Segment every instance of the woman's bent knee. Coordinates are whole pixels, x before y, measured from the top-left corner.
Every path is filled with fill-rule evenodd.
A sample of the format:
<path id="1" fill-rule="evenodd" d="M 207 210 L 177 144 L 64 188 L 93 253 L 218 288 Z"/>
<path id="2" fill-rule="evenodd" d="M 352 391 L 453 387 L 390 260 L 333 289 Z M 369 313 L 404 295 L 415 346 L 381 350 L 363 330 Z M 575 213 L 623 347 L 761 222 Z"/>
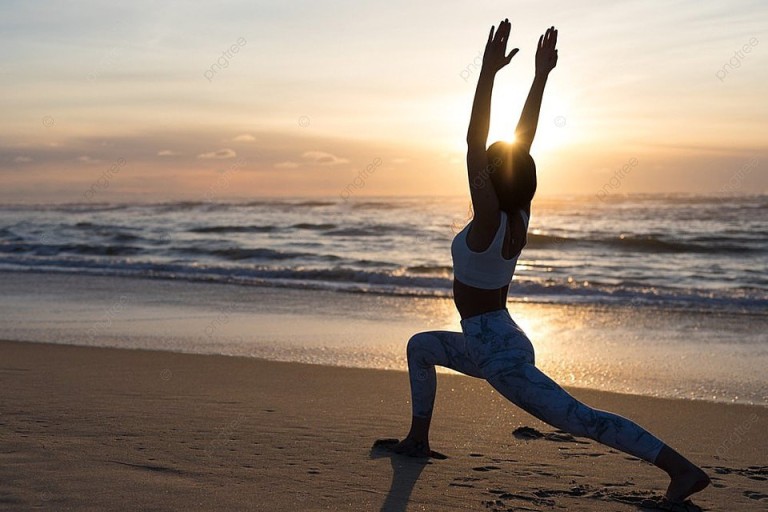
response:
<path id="1" fill-rule="evenodd" d="M 421 332 L 413 335 L 409 340 L 407 344 L 406 350 L 408 357 L 413 357 L 417 352 L 426 348 L 435 341 L 435 337 L 426 332 Z"/>

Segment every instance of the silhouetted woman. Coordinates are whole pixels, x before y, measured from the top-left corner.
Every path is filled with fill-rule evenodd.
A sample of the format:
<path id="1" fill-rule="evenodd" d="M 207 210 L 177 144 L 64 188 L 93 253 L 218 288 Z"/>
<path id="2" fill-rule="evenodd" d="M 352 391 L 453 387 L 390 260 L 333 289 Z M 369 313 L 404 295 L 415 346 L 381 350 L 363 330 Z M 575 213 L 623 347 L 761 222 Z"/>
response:
<path id="1" fill-rule="evenodd" d="M 496 32 L 491 27 L 477 85 L 467 137 L 467 166 L 474 218 L 453 240 L 451 248 L 454 271 L 454 300 L 461 317 L 462 332 L 436 331 L 418 333 L 409 340 L 407 350 L 413 414 L 410 432 L 404 440 L 389 447 L 393 452 L 422 457 L 431 455 L 428 437 L 436 390 L 435 365 L 444 366 L 468 375 L 484 379 L 508 400 L 546 423 L 577 436 L 584 436 L 654 464 L 669 474 L 671 481 L 666 493 L 669 510 L 696 510 L 687 497 L 705 488 L 711 481 L 703 471 L 633 421 L 612 413 L 592 408 L 574 398 L 535 366 L 534 348 L 526 335 L 511 317 L 506 307 L 506 298 L 517 260 L 525 244 L 531 204 L 536 188 L 536 168 L 529 152 L 536 130 L 544 88 L 549 74 L 557 62 L 557 31 L 552 26 L 540 37 L 536 55 L 536 74 L 516 129 L 514 143 L 496 142 L 486 149 L 490 117 L 491 97 L 495 74 L 512 60 L 518 48 L 505 55 L 511 24 L 505 19 Z"/>

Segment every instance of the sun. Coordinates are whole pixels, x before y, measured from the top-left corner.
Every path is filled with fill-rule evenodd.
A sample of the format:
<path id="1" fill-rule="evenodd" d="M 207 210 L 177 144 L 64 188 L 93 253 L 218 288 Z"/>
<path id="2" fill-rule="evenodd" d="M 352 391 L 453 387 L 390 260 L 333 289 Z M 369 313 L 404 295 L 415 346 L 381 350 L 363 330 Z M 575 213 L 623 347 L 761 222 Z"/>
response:
<path id="1" fill-rule="evenodd" d="M 532 147 L 532 152 L 553 151 L 573 143 L 574 137 L 573 120 L 569 118 L 568 102 L 562 97 L 546 93 L 539 116 L 535 138 Z M 497 87 L 492 96 L 491 118 L 487 146 L 498 140 L 514 143 L 516 140 L 514 132 L 520 116 L 528 92 L 520 85 L 513 91 Z M 443 120 L 456 128 L 452 131 L 458 135 L 448 145 L 450 153 L 466 154 L 467 146 L 464 137 L 469 121 L 471 109 L 471 99 L 464 95 L 457 95 L 445 99 L 441 107 Z"/>
<path id="2" fill-rule="evenodd" d="M 545 92 L 544 101 L 540 112 L 535 136 L 532 151 L 545 151 L 557 149 L 568 143 L 569 137 L 566 114 L 567 110 L 565 102 L 561 98 L 547 97 Z M 524 104 L 525 96 L 519 97 L 508 92 L 503 94 L 494 94 L 492 100 L 491 123 L 489 134 L 489 144 L 498 140 L 510 142 L 516 142 L 514 133 Z"/>

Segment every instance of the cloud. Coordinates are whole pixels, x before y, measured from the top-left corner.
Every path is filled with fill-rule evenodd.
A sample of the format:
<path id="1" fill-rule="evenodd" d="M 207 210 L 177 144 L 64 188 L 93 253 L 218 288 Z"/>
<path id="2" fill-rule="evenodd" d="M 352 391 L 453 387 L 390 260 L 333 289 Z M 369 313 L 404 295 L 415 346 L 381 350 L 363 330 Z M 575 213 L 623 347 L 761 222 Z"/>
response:
<path id="1" fill-rule="evenodd" d="M 182 154 L 171 150 L 160 150 L 162 151 L 158 151 L 157 156 L 179 156 Z"/>
<path id="2" fill-rule="evenodd" d="M 409 162 L 409 160 L 410 159 L 397 157 L 397 158 L 392 159 L 392 162 L 395 164 L 400 164 Z"/>
<path id="3" fill-rule="evenodd" d="M 233 158 L 237 156 L 235 151 L 229 148 L 224 148 L 213 152 L 203 153 L 198 155 L 197 158 L 202 159 L 224 159 Z"/>
<path id="4" fill-rule="evenodd" d="M 14 162 L 19 163 L 24 163 L 31 162 L 32 160 L 32 158 L 27 156 L 17 156 L 14 160 Z"/>
<path id="5" fill-rule="evenodd" d="M 78 161 L 86 163 L 96 163 L 100 162 L 100 160 L 91 158 L 90 156 L 86 155 L 82 155 L 77 158 Z"/>
<path id="6" fill-rule="evenodd" d="M 303 153 L 302 157 L 306 159 L 310 160 L 317 164 L 322 165 L 336 165 L 350 162 L 345 158 L 341 158 L 329 153 L 324 152 L 320 151 L 308 151 Z"/>
<path id="7" fill-rule="evenodd" d="M 285 162 L 281 162 L 274 164 L 274 168 L 283 169 L 291 169 L 299 167 L 299 164 L 295 162 L 289 161 L 283 161 Z"/>
<path id="8" fill-rule="evenodd" d="M 246 142 L 255 141 L 256 139 L 253 135 L 247 134 L 241 134 L 232 139 L 233 141 L 240 142 Z"/>

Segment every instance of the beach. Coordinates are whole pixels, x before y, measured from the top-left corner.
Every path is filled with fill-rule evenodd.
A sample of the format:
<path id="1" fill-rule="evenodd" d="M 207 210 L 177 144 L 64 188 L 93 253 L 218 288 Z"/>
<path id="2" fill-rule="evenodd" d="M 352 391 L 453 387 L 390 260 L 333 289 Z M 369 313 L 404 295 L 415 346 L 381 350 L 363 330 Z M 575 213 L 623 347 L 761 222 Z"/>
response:
<path id="1" fill-rule="evenodd" d="M 660 496 L 667 485 L 665 475 L 650 465 L 587 440 L 517 439 L 512 431 L 524 425 L 549 434 L 553 430 L 505 401 L 482 380 L 440 373 L 431 447 L 449 457 L 444 460 L 392 456 L 370 449 L 376 438 L 403 437 L 409 423 L 408 384 L 405 372 L 269 361 L 253 358 L 2 341 L 0 359 L 3 446 L 0 473 L 0 507 L 4 510 L 380 510 L 385 511 L 506 510 L 636 511 Z M 588 403 L 630 416 L 698 463 L 713 477 L 713 486 L 696 496 L 696 503 L 710 511 L 763 511 L 768 501 L 765 425 L 768 409 L 756 406 L 654 398 L 576 389 L 573 394 Z"/>
<path id="2" fill-rule="evenodd" d="M 32 272 L 3 272 L 0 302 L 0 405 L 4 416 L 0 508 L 7 510 L 181 510 L 524 510 L 617 511 L 651 510 L 667 486 L 666 476 L 652 466 L 585 439 L 564 437 L 502 398 L 485 382 L 438 367 L 438 391 L 431 438 L 431 447 L 449 458 L 424 461 L 371 450 L 375 439 L 404 437 L 411 413 L 405 346 L 411 335 L 422 330 L 458 329 L 458 318 L 449 299 L 404 297 L 262 286 Z M 707 511 L 765 510 L 768 500 L 765 388 L 760 357 L 764 316 L 580 305 L 534 304 L 510 301 L 507 307 L 532 336 L 540 365 L 587 404 L 629 416 L 703 467 L 715 483 L 695 499 Z M 514 434 L 522 426 L 543 435 L 535 440 Z M 727 390 L 718 396 L 706 396 L 713 388 Z"/>
<path id="3" fill-rule="evenodd" d="M 484 381 L 440 367 L 430 446 L 448 458 L 424 460 L 395 456 L 372 446 L 377 439 L 402 438 L 408 431 L 411 411 L 406 349 L 409 338 L 420 331 L 461 329 L 450 291 L 452 274 L 447 248 L 457 207 L 434 201 L 267 201 L 236 204 L 66 205 L 33 208 L 6 206 L 0 244 L 0 395 L 3 431 L 0 508 L 10 510 L 425 510 L 525 510 L 614 511 L 653 510 L 667 486 L 667 476 L 650 465 L 590 441 L 558 433 L 505 400 Z M 543 202 L 533 219 L 532 235 L 510 288 L 506 308 L 534 343 L 537 366 L 587 404 L 631 417 L 708 471 L 715 483 L 694 500 L 711 511 L 765 510 L 768 505 L 765 426 L 768 416 L 765 277 L 751 259 L 765 253 L 765 244 L 748 235 L 763 226 L 763 215 L 739 226 L 742 213 L 766 209 L 757 198 L 718 218 L 704 200 L 678 201 L 653 198 L 606 204 Z M 652 227 L 649 212 L 655 209 L 681 221 Z M 722 232 L 714 246 L 707 234 L 714 222 Z M 691 224 L 685 218 L 706 216 L 709 224 Z M 421 227 L 408 219 L 430 219 Z"/>

